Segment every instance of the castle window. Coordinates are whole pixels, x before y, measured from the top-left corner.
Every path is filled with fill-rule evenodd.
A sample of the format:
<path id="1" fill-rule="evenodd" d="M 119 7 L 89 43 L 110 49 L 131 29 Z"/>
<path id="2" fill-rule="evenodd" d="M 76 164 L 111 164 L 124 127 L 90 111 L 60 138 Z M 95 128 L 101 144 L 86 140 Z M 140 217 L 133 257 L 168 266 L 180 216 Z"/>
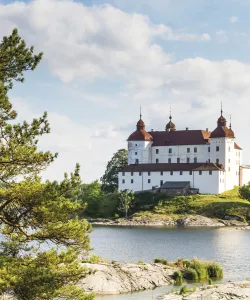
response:
<path id="1" fill-rule="evenodd" d="M 132 178 L 131 181 L 132 185 L 134 182 L 134 180 Z"/>
<path id="2" fill-rule="evenodd" d="M 125 172 L 122 172 L 122 176 L 125 176 Z"/>
<path id="3" fill-rule="evenodd" d="M 231 148 L 230 150 L 230 145 L 228 148 L 228 152 L 230 152 Z"/>
<path id="4" fill-rule="evenodd" d="M 194 163 L 197 163 L 197 157 L 194 158 Z"/>
<path id="5" fill-rule="evenodd" d="M 134 145 L 137 146 L 137 144 Z"/>
<path id="6" fill-rule="evenodd" d="M 133 176 L 133 172 L 131 172 L 131 176 Z"/>
<path id="7" fill-rule="evenodd" d="M 150 170 L 148 173 L 148 176 L 152 175 L 151 174 Z"/>
<path id="8" fill-rule="evenodd" d="M 210 163 L 210 159 L 208 159 L 208 163 Z"/>
<path id="9" fill-rule="evenodd" d="M 230 167 L 228 167 L 228 171 L 230 172 Z"/>
<path id="10" fill-rule="evenodd" d="M 202 171 L 199 171 L 199 175 L 202 175 Z"/>
<path id="11" fill-rule="evenodd" d="M 187 153 L 190 153 L 190 148 L 187 148 Z"/>
<path id="12" fill-rule="evenodd" d="M 122 183 L 125 184 L 125 179 L 124 180 L 123 178 Z"/>
<path id="13" fill-rule="evenodd" d="M 216 159 L 216 164 L 219 164 L 219 159 Z"/>
<path id="14" fill-rule="evenodd" d="M 212 175 L 212 171 L 210 169 L 209 174 L 210 175 Z"/>
<path id="15" fill-rule="evenodd" d="M 230 159 L 228 159 L 228 163 L 230 163 Z"/>
<path id="16" fill-rule="evenodd" d="M 194 153 L 197 153 L 197 147 L 194 148 Z"/>
<path id="17" fill-rule="evenodd" d="M 170 171 L 170 175 L 173 175 L 173 171 Z"/>
<path id="18" fill-rule="evenodd" d="M 172 153 L 172 148 L 169 148 L 169 153 Z"/>
<path id="19" fill-rule="evenodd" d="M 208 152 L 210 152 L 210 147 L 208 147 Z"/>
<path id="20" fill-rule="evenodd" d="M 139 176 L 142 176 L 142 172 L 139 172 Z"/>
<path id="21" fill-rule="evenodd" d="M 218 153 L 219 149 L 219 146 L 216 146 L 216 150 Z"/>
<path id="22" fill-rule="evenodd" d="M 168 163 L 171 163 L 171 158 L 168 158 Z"/>
<path id="23" fill-rule="evenodd" d="M 180 163 L 180 158 L 177 158 L 177 163 Z"/>
<path id="24" fill-rule="evenodd" d="M 159 163 L 159 159 L 156 159 L 156 163 Z"/>
<path id="25" fill-rule="evenodd" d="M 148 183 L 151 183 L 151 179 L 148 179 Z"/>
<path id="26" fill-rule="evenodd" d="M 138 164 L 139 164 L 139 159 L 136 159 L 135 163 Z"/>
<path id="27" fill-rule="evenodd" d="M 189 171 L 189 175 L 192 175 L 192 171 Z"/>
<path id="28" fill-rule="evenodd" d="M 137 155 L 137 152 L 135 152 L 135 155 Z"/>
<path id="29" fill-rule="evenodd" d="M 163 171 L 161 171 L 161 176 L 163 176 Z"/>
<path id="30" fill-rule="evenodd" d="M 183 175 L 183 171 L 180 171 L 180 175 Z"/>
<path id="31" fill-rule="evenodd" d="M 160 186 L 164 185 L 163 184 L 163 180 L 160 181 Z"/>
<path id="32" fill-rule="evenodd" d="M 159 149 L 156 149 L 156 154 L 159 154 Z"/>
<path id="33" fill-rule="evenodd" d="M 187 163 L 190 163 L 190 159 L 191 158 L 187 157 Z"/>

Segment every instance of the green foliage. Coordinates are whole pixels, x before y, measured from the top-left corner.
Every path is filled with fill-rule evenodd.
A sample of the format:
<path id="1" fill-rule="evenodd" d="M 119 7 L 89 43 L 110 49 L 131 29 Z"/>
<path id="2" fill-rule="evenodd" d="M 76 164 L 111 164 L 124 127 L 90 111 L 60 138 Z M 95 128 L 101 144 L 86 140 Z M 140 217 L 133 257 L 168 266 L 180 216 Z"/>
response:
<path id="1" fill-rule="evenodd" d="M 102 190 L 106 193 L 111 193 L 118 190 L 118 173 L 127 165 L 128 155 L 128 151 L 125 149 L 121 149 L 114 153 L 113 156 L 109 162 L 108 162 L 105 173 L 101 179 L 102 185 Z"/>
<path id="2" fill-rule="evenodd" d="M 210 262 L 212 263 L 208 263 L 207 267 L 208 275 L 211 278 L 215 278 L 219 279 L 223 278 L 223 270 L 218 264 L 214 263 Z"/>
<path id="3" fill-rule="evenodd" d="M 212 285 L 213 282 L 211 278 L 208 279 L 208 284 L 211 285 Z"/>
<path id="4" fill-rule="evenodd" d="M 190 267 L 188 269 L 187 267 L 187 271 L 186 269 L 184 273 L 184 278 L 188 280 L 194 281 L 198 281 L 199 280 L 199 276 L 196 270 Z"/>
<path id="5" fill-rule="evenodd" d="M 175 283 L 179 285 L 180 284 L 182 284 L 183 279 L 183 275 L 181 271 L 175 271 L 173 275 L 173 279 L 175 280 Z"/>
<path id="6" fill-rule="evenodd" d="M 187 286 L 185 285 L 181 287 L 179 294 L 181 295 L 189 292 L 189 290 Z"/>
<path id="7" fill-rule="evenodd" d="M 97 255 L 93 255 L 88 258 L 83 259 L 82 262 L 85 263 L 97 264 L 101 262 L 101 258 Z"/>
<path id="8" fill-rule="evenodd" d="M 241 199 L 238 192 L 238 187 L 233 190 L 226 192 L 221 195 L 203 195 L 181 196 L 167 196 L 166 194 L 162 193 L 143 192 L 135 194 L 135 203 L 131 211 L 133 213 L 141 218 L 150 216 L 151 219 L 157 218 L 158 219 L 163 219 L 169 217 L 178 219 L 181 216 L 189 214 L 196 214 L 208 217 L 225 219 L 226 216 L 230 216 L 242 221 L 250 221 L 250 205 L 249 201 Z"/>
<path id="9" fill-rule="evenodd" d="M 2 238 L 0 245 L 0 296 L 7 292 L 11 292 L 16 299 L 23 300 L 53 299 L 58 296 L 67 299 L 93 300 L 93 295 L 87 295 L 77 287 L 76 283 L 90 272 L 80 265 L 79 255 L 87 255 L 89 248 L 89 234 L 92 227 L 84 220 L 77 219 L 82 207 L 78 200 L 81 194 L 81 180 L 79 174 L 80 168 L 78 164 L 74 172 L 69 175 L 65 174 L 64 180 L 60 182 L 42 182 L 39 173 L 47 167 L 58 156 L 49 152 L 38 151 L 38 138 L 49 133 L 50 129 L 46 112 L 42 117 L 33 120 L 30 124 L 25 121 L 21 123 L 14 122 L 17 114 L 13 109 L 7 94 L 14 81 L 24 82 L 23 71 L 34 70 L 42 57 L 42 53 L 33 55 L 33 47 L 27 48 L 24 41 L 20 38 L 16 28 L 10 37 L 4 37 L 0 45 L 0 186 L 0 234 Z M 43 245 L 48 243 L 55 248 L 48 251 L 42 251 Z"/>
<path id="10" fill-rule="evenodd" d="M 217 264 L 213 262 L 205 261 L 195 259 L 191 261 L 187 268 L 184 272 L 183 277 L 187 280 L 198 281 L 207 280 L 210 278 L 220 279 L 223 278 L 223 271 L 221 267 Z"/>
<path id="11" fill-rule="evenodd" d="M 134 198 L 135 198 L 133 193 L 131 191 L 125 190 L 127 191 L 121 191 L 119 194 L 119 205 L 118 210 L 124 212 L 126 217 L 128 216 L 128 212 L 133 205 Z"/>
<path id="12" fill-rule="evenodd" d="M 145 265 L 144 261 L 140 260 L 138 262 L 139 265 Z"/>
<path id="13" fill-rule="evenodd" d="M 168 265 L 168 260 L 159 258 L 155 258 L 157 259 L 154 259 L 154 263 L 160 263 L 166 265 Z"/>
<path id="14" fill-rule="evenodd" d="M 243 186 L 239 188 L 239 193 L 240 197 L 249 201 L 250 201 L 250 181 L 247 185 L 243 185 Z"/>

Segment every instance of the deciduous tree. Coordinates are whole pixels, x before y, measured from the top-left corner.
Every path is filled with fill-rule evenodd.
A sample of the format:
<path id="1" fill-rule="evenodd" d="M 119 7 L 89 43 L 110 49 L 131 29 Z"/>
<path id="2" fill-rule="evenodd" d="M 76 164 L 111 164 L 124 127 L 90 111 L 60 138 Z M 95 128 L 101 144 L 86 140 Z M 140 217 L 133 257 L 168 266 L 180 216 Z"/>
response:
<path id="1" fill-rule="evenodd" d="M 105 192 L 111 192 L 109 193 L 116 191 L 118 187 L 118 173 L 127 165 L 128 157 L 128 151 L 125 149 L 121 149 L 116 152 L 108 163 L 106 169 L 105 173 L 101 179 L 102 185 L 102 190 Z"/>

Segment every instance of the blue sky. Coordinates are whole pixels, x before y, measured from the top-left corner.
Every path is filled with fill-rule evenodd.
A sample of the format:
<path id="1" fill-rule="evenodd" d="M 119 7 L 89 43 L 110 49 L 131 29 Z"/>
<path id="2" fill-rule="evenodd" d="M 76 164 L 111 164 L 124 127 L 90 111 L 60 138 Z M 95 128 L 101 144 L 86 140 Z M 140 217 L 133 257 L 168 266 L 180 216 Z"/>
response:
<path id="1" fill-rule="evenodd" d="M 77 161 L 81 163 L 83 180 L 87 182 L 101 178 L 107 162 L 115 151 L 126 146 L 126 138 L 134 129 L 138 118 L 140 105 L 142 105 L 143 117 L 148 129 L 163 130 L 168 119 L 170 104 L 172 107 L 173 119 L 179 130 L 187 127 L 195 129 L 214 129 L 222 101 L 226 118 L 232 113 L 233 128 L 239 144 L 244 148 L 245 163 L 250 163 L 249 155 L 250 145 L 247 138 L 250 124 L 248 116 L 250 89 L 250 26 L 249 18 L 250 0 L 153 0 L 69 1 L 51 0 L 15 1 L 0 0 L 0 36 L 9 34 L 14 27 L 18 28 L 22 37 L 38 51 L 44 51 L 44 59 L 35 71 L 27 74 L 25 84 L 17 84 L 10 95 L 19 113 L 19 119 L 31 119 L 48 110 L 52 132 L 50 136 L 42 139 L 40 148 L 60 152 L 59 160 L 44 173 L 44 177 L 52 179 L 60 179 L 65 171 L 70 172 Z"/>

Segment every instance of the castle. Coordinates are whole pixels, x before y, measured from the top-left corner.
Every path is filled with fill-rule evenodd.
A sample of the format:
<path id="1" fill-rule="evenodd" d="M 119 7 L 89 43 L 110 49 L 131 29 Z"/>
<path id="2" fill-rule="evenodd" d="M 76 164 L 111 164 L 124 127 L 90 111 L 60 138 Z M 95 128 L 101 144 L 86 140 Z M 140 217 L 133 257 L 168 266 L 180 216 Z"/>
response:
<path id="1" fill-rule="evenodd" d="M 132 190 L 132 192 L 150 190 L 162 186 L 169 182 L 175 183 L 188 182 L 190 187 L 203 194 L 219 194 L 232 189 L 236 186 L 247 184 L 250 180 L 250 166 L 246 166 L 242 165 L 242 150 L 235 141 L 235 135 L 230 122 L 229 128 L 228 126 L 221 107 L 221 114 L 217 121 L 217 126 L 211 133 L 208 129 L 204 130 L 177 130 L 170 113 L 169 121 L 164 131 L 153 131 L 147 132 L 140 113 L 140 119 L 137 123 L 135 132 L 130 135 L 127 140 L 128 144 L 128 164 L 118 175 L 119 180 L 118 184 L 119 190 Z"/>

